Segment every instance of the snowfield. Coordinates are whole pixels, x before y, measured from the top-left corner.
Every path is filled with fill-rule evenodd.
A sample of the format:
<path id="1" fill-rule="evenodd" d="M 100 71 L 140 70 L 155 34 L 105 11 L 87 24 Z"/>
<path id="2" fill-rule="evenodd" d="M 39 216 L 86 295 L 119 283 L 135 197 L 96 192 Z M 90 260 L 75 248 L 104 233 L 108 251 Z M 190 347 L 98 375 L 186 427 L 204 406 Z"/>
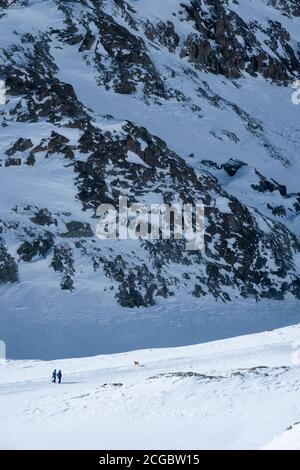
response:
<path id="1" fill-rule="evenodd" d="M 300 326 L 291 326 L 283 329 L 188 347 L 146 350 L 80 359 L 66 359 L 49 362 L 35 361 L 10 361 L 1 366 L 0 383 L 1 406 L 0 411 L 0 449 L 243 449 L 300 449 L 300 426 L 296 424 L 300 419 L 300 372 L 299 368 Z M 50 376 L 54 368 L 63 370 L 63 384 L 50 384 Z M 139 361 L 140 367 L 134 366 L 134 361 Z"/>

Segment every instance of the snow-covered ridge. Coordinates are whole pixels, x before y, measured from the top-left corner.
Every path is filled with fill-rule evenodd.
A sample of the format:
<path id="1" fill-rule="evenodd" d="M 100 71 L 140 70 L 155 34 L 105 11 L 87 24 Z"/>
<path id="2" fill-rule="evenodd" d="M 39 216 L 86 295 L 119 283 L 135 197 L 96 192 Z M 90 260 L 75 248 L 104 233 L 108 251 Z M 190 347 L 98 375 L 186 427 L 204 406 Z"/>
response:
<path id="1" fill-rule="evenodd" d="M 1 369 L 0 384 L 1 407 L 0 412 L 0 448 L 9 449 L 187 449 L 258 449 L 263 447 L 299 449 L 299 426 L 295 425 L 285 433 L 284 438 L 275 438 L 300 419 L 299 391 L 299 362 L 295 361 L 300 342 L 300 332 L 299 325 L 269 332 L 181 348 L 142 350 L 121 354 L 78 359 L 58 360 L 50 362 L 32 361 L 10 361 Z M 51 383 L 51 374 L 54 368 L 63 370 L 63 381 L 61 385 Z M 134 361 L 139 362 L 139 366 L 134 366 Z"/>

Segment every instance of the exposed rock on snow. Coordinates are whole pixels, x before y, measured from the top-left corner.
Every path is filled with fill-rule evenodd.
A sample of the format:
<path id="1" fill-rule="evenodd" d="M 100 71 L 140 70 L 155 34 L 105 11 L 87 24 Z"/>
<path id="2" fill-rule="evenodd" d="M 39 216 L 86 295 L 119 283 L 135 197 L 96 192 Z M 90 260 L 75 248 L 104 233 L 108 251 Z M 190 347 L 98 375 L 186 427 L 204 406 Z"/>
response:
<path id="1" fill-rule="evenodd" d="M 102 290 L 111 290 L 112 299 L 125 307 L 142 307 L 154 305 L 157 298 L 174 296 L 182 288 L 187 298 L 208 296 L 225 301 L 240 297 L 284 299 L 288 294 L 300 298 L 299 250 L 299 193 L 256 166 L 256 151 L 264 153 L 261 161 L 271 161 L 287 174 L 293 166 L 294 149 L 299 149 L 298 137 L 289 148 L 289 131 L 282 137 L 268 134 L 266 117 L 257 116 L 245 101 L 243 88 L 253 83 L 284 94 L 281 86 L 296 77 L 299 71 L 299 55 L 296 45 L 298 36 L 293 27 L 297 11 L 293 2 L 271 2 L 270 18 L 264 17 L 256 10 L 267 2 L 255 2 L 247 7 L 238 2 L 216 0 L 155 3 L 157 11 L 142 1 L 95 1 L 65 2 L 50 0 L 46 4 L 35 0 L 27 2 L 2 2 L 0 20 L 8 26 L 0 52 L 1 76 L 7 84 L 7 102 L 1 109 L 1 186 L 6 192 L 6 178 L 13 178 L 19 189 L 1 205 L 2 283 L 21 282 L 30 271 L 30 262 L 44 274 L 54 270 L 58 286 L 70 292 L 79 287 L 83 269 L 88 279 L 98 274 Z M 96 208 L 103 203 L 115 203 L 124 195 L 133 203 L 202 203 L 206 208 L 205 251 L 187 252 L 181 240 L 136 241 L 134 246 L 120 243 L 102 244 L 94 235 Z M 190 123 L 181 129 L 178 141 L 170 139 L 168 127 L 176 127 L 177 115 Z M 197 154 L 174 151 L 178 145 L 189 147 L 193 130 L 198 134 Z M 241 154 L 250 141 L 253 164 Z M 206 158 L 207 144 L 216 150 L 215 158 Z M 56 209 L 57 203 L 67 200 L 66 211 Z M 229 120 L 235 121 L 237 129 L 226 129 Z M 158 137 L 152 130 L 154 120 L 161 133 Z M 224 147 L 230 149 L 230 158 L 222 152 Z M 49 196 L 44 204 L 44 191 L 49 191 Z M 45 21 L 33 21 L 36 14 Z M 15 28 L 24 16 L 21 29 Z M 270 192 L 275 201 L 267 199 Z M 222 112 L 222 124 L 217 124 Z"/>

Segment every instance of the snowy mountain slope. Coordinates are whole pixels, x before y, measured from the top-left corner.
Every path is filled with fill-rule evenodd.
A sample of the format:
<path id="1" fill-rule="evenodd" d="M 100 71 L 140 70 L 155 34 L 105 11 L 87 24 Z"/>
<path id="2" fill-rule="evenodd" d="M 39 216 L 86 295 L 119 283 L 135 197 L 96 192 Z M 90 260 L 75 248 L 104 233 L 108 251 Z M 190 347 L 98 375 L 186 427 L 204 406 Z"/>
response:
<path id="1" fill-rule="evenodd" d="M 270 443 L 263 447 L 263 450 L 299 450 L 300 446 L 300 432 L 299 423 L 295 423 L 295 424 L 288 427 L 286 431 L 273 439 Z"/>
<path id="2" fill-rule="evenodd" d="M 6 81 L 7 102 L 0 110 L 0 186 L 1 190 L 0 213 L 0 333 L 15 357 L 34 351 L 34 357 L 39 357 L 36 347 L 19 345 L 22 329 L 35 327 L 35 337 L 43 336 L 49 322 L 63 335 L 71 329 L 79 344 L 73 323 L 87 326 L 87 322 L 110 323 L 107 312 L 128 313 L 127 308 L 168 310 L 170 304 L 161 300 L 185 298 L 189 312 L 211 309 L 202 299 L 228 301 L 246 298 L 283 300 L 288 322 L 299 304 L 287 299 L 300 298 L 299 251 L 299 108 L 291 103 L 292 81 L 299 76 L 299 16 L 295 2 L 251 1 L 247 2 L 194 1 L 126 1 L 121 0 L 85 1 L 29 1 L 1 2 L 0 27 L 0 77 Z M 128 195 L 131 202 L 203 202 L 207 208 L 205 253 L 187 253 L 180 242 L 99 241 L 95 235 L 95 209 L 102 202 L 117 203 L 119 195 Z M 87 345 L 79 353 L 91 353 Z M 41 356 L 50 357 L 46 346 Z M 243 309 L 238 302 L 233 309 Z"/>
<path id="3" fill-rule="evenodd" d="M 7 449 L 54 449 L 75 448 L 103 449 L 258 449 L 268 445 L 274 437 L 282 433 L 291 425 L 299 420 L 300 411 L 299 396 L 299 356 L 300 332 L 299 325 L 269 332 L 200 345 L 174 349 L 145 350 L 107 356 L 46 362 L 34 361 L 9 361 L 2 369 L 0 380 L 1 407 L 0 412 L 0 447 Z M 63 372 L 63 385 L 50 384 L 50 376 L 54 368 L 61 368 Z M 275 441 L 273 447 L 284 448 L 286 444 L 281 440 Z M 299 448 L 299 440 L 290 441 L 290 448 Z M 140 362 L 140 368 L 133 365 L 135 360 Z"/>
<path id="4" fill-rule="evenodd" d="M 212 160 L 220 164 L 227 162 L 231 158 L 242 160 L 269 178 L 280 178 L 283 185 L 289 185 L 288 192 L 298 192 L 297 175 L 294 170 L 298 167 L 297 151 L 299 147 L 298 128 L 299 109 L 291 104 L 291 88 L 279 87 L 263 80 L 258 71 L 258 78 L 253 78 L 245 71 L 243 80 L 228 80 L 222 76 L 202 72 L 198 63 L 190 62 L 180 55 L 180 49 L 188 33 L 196 34 L 191 22 L 185 20 L 179 2 L 148 2 L 138 1 L 132 3 L 135 11 L 131 13 L 138 35 L 147 45 L 150 57 L 159 73 L 163 78 L 166 90 L 172 90 L 175 95 L 156 103 L 148 99 L 146 104 L 138 90 L 134 95 L 113 93 L 101 85 L 101 81 L 91 78 L 95 73 L 96 48 L 101 46 L 95 41 L 91 50 L 83 52 L 78 51 L 79 47 L 73 45 L 67 55 L 63 49 L 52 50 L 61 66 L 59 73 L 62 79 L 73 84 L 80 98 L 97 111 L 110 113 L 116 117 L 127 118 L 147 127 L 151 132 L 167 141 L 167 144 L 197 168 L 202 160 Z M 262 8 L 262 3 L 250 1 L 250 8 L 244 3 L 237 6 L 230 2 L 230 8 L 238 8 L 239 13 L 244 20 L 264 24 L 271 17 L 273 22 L 282 22 L 282 28 L 287 28 L 291 37 L 291 43 L 296 51 L 299 40 L 298 20 L 293 17 L 287 19 L 275 10 Z M 154 33 L 152 42 L 147 36 L 146 24 L 160 25 L 162 20 L 172 22 L 179 38 L 179 45 L 175 51 L 170 51 Z M 130 22 L 120 6 L 123 3 L 103 2 L 103 9 L 107 9 L 120 24 L 131 32 L 136 30 L 130 28 Z M 76 26 L 81 32 L 84 14 L 80 8 L 75 9 Z M 88 71 L 79 58 L 83 58 L 91 67 Z M 294 169 L 290 171 L 284 167 L 289 165 Z M 100 100 L 96 103 L 95 96 Z M 93 10 L 88 10 L 90 16 Z M 261 47 L 265 46 L 263 41 Z"/>

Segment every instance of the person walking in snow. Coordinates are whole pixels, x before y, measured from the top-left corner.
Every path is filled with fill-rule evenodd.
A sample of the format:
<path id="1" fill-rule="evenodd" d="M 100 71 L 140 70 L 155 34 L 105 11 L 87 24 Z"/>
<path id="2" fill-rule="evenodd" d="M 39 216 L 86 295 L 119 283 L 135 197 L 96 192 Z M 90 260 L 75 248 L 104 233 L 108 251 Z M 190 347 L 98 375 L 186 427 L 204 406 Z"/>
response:
<path id="1" fill-rule="evenodd" d="M 62 377 L 62 373 L 60 369 L 57 374 L 58 382 L 60 385 Z"/>
<path id="2" fill-rule="evenodd" d="M 56 383 L 57 373 L 56 374 L 56 369 L 55 369 L 52 374 L 52 383 Z"/>

